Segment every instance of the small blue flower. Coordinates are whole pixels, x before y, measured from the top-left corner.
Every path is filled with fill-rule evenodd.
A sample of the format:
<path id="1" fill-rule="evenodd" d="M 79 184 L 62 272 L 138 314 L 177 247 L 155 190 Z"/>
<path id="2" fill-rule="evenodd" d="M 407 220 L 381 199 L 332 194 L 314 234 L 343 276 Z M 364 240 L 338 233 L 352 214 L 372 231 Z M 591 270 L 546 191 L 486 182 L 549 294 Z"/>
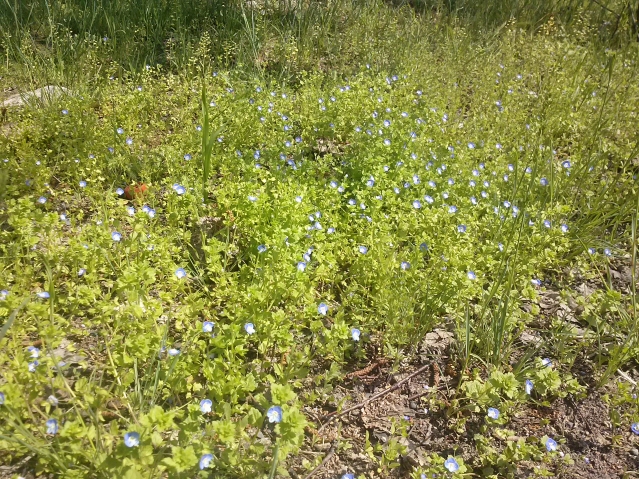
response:
<path id="1" fill-rule="evenodd" d="M 488 408 L 487 412 L 487 416 L 492 419 L 494 420 L 498 419 L 500 415 L 500 411 L 496 408 L 490 407 L 492 408 Z"/>
<path id="2" fill-rule="evenodd" d="M 634 434 L 639 435 L 639 422 L 636 422 L 631 424 L 631 430 Z"/>
<path id="3" fill-rule="evenodd" d="M 557 443 L 554 439 L 550 438 L 548 438 L 545 443 L 545 446 L 548 452 L 552 452 L 556 451 L 558 447 Z"/>
<path id="4" fill-rule="evenodd" d="M 355 340 L 356 342 L 360 340 L 360 336 L 361 334 L 360 330 L 356 328 L 352 328 L 351 331 L 351 336 L 354 342 Z"/>
<path id="5" fill-rule="evenodd" d="M 449 213 L 452 214 L 456 213 L 458 211 L 457 207 L 453 205 L 454 206 L 449 206 Z"/>
<path id="6" fill-rule="evenodd" d="M 544 177 L 543 176 L 540 180 L 541 187 L 542 186 L 547 186 L 548 184 L 548 180 Z"/>
<path id="7" fill-rule="evenodd" d="M 549 220 L 545 220 L 544 219 L 543 224 L 546 228 L 551 228 L 551 221 Z"/>
<path id="8" fill-rule="evenodd" d="M 468 148 L 470 149 L 474 149 L 475 148 L 475 144 L 473 142 L 469 142 L 468 144 Z"/>
<path id="9" fill-rule="evenodd" d="M 562 224 L 561 226 L 561 230 L 563 233 L 567 233 L 569 231 L 569 227 L 565 224 Z"/>
<path id="10" fill-rule="evenodd" d="M 191 155 L 187 153 L 187 154 L 184 155 L 184 160 L 188 161 L 191 160 L 192 156 Z"/>
<path id="11" fill-rule="evenodd" d="M 422 206 L 420 201 L 418 200 L 414 200 L 412 203 L 412 204 L 415 209 L 419 209 Z"/>
<path id="12" fill-rule="evenodd" d="M 468 279 L 471 280 L 475 280 L 476 278 L 476 274 L 472 271 L 468 271 L 467 274 Z"/>
<path id="13" fill-rule="evenodd" d="M 118 242 L 120 241 L 122 237 L 121 233 L 114 231 L 113 233 L 112 231 L 111 237 L 114 242 Z"/>
<path id="14" fill-rule="evenodd" d="M 255 333 L 256 331 L 254 326 L 253 323 L 246 323 L 244 326 L 244 330 L 245 330 L 247 334 L 251 335 Z"/>
<path id="15" fill-rule="evenodd" d="M 534 278 L 535 279 L 531 279 L 531 283 L 535 286 L 540 287 L 542 283 L 541 280 Z"/>
<path id="16" fill-rule="evenodd" d="M 36 295 L 41 299 L 46 299 L 50 298 L 50 296 L 49 292 L 45 291 L 41 292 L 38 292 Z"/>
<path id="17" fill-rule="evenodd" d="M 116 193 L 119 197 L 120 196 L 124 195 L 124 190 L 122 188 L 118 188 L 116 189 Z"/>
<path id="18" fill-rule="evenodd" d="M 178 356 L 180 354 L 180 350 L 175 348 L 170 348 L 167 352 L 169 356 L 174 357 Z"/>
<path id="19" fill-rule="evenodd" d="M 66 109 L 64 109 L 61 111 L 63 115 L 67 115 L 68 114 L 68 110 Z"/>
<path id="20" fill-rule="evenodd" d="M 323 302 L 319 304 L 317 309 L 319 314 L 324 315 L 326 315 L 328 311 L 329 307 L 324 303 Z"/>
<path id="21" fill-rule="evenodd" d="M 204 321 L 202 327 L 202 331 L 206 333 L 212 333 L 215 325 L 213 322 L 209 321 Z"/>
<path id="22" fill-rule="evenodd" d="M 297 196 L 296 195 L 295 200 L 297 203 L 301 203 L 302 202 L 302 198 L 301 196 Z"/>
<path id="23" fill-rule="evenodd" d="M 127 209 L 128 214 L 131 216 L 135 215 L 135 208 L 132 206 L 128 206 Z"/>
<path id="24" fill-rule="evenodd" d="M 187 275 L 186 271 L 182 268 L 178 268 L 175 272 L 175 276 L 179 279 L 182 279 L 186 277 Z"/>
<path id="25" fill-rule="evenodd" d="M 338 183 L 334 180 L 329 183 L 329 186 L 333 188 L 337 188 L 338 187 Z"/>
<path id="26" fill-rule="evenodd" d="M 459 467 L 459 465 L 455 459 L 451 457 L 450 457 L 444 462 L 444 466 L 449 472 L 453 473 L 458 471 Z"/>
<path id="27" fill-rule="evenodd" d="M 596 254 L 596 249 L 591 247 L 587 249 L 588 253 L 592 255 Z"/>
<path id="28" fill-rule="evenodd" d="M 38 198 L 37 202 L 41 204 L 45 204 L 47 200 L 47 198 L 43 196 L 42 196 Z"/>
<path id="29" fill-rule="evenodd" d="M 427 243 L 423 242 L 424 243 L 421 243 L 419 247 L 420 251 L 424 252 L 424 253 L 428 251 L 428 247 Z"/>
<path id="30" fill-rule="evenodd" d="M 81 188 L 85 188 L 87 186 L 87 182 L 83 180 L 82 179 L 79 183 L 79 185 Z"/>
<path id="31" fill-rule="evenodd" d="M 200 401 L 200 411 L 204 414 L 206 414 L 211 413 L 212 409 L 212 401 L 209 399 L 204 399 Z"/>
<path id="32" fill-rule="evenodd" d="M 571 168 L 571 162 L 569 160 L 565 160 L 562 164 L 563 168 L 567 169 Z"/>
<path id="33" fill-rule="evenodd" d="M 181 185 L 177 185 L 175 189 L 176 194 L 180 195 L 180 196 L 185 194 L 186 193 L 186 189 L 185 187 Z"/>
<path id="34" fill-rule="evenodd" d="M 39 357 L 40 351 L 37 347 L 32 346 L 28 346 L 30 347 L 27 347 L 27 351 L 30 353 L 30 357 L 35 359 Z"/>
<path id="35" fill-rule="evenodd" d="M 120 127 L 118 128 L 116 129 L 118 130 L 116 130 L 118 134 L 122 135 L 124 133 L 124 129 Z"/>
<path id="36" fill-rule="evenodd" d="M 457 226 L 457 229 L 459 233 L 466 233 L 467 227 L 466 229 L 466 225 L 462 224 L 461 224 Z"/>
<path id="37" fill-rule="evenodd" d="M 345 473 L 341 478 L 342 479 L 355 479 L 355 478 L 354 474 L 349 473 Z"/>
<path id="38" fill-rule="evenodd" d="M 546 367 L 550 367 L 552 366 L 552 362 L 549 358 L 546 358 L 542 359 L 542 365 Z"/>
<path id="39" fill-rule="evenodd" d="M 5 402 L 5 397 L 4 393 L 0 392 L 0 405 L 3 405 Z"/>
<path id="40" fill-rule="evenodd" d="M 0 290 L 0 301 L 5 301 L 8 296 L 10 291 L 2 289 L 4 290 Z"/>
<path id="41" fill-rule="evenodd" d="M 212 454 L 205 454 L 203 455 L 202 455 L 199 461 L 199 466 L 200 470 L 203 470 L 209 467 L 214 457 Z"/>
<path id="42" fill-rule="evenodd" d="M 612 254 L 611 250 L 609 248 L 605 248 L 603 251 L 604 255 L 608 257 L 610 257 Z"/>
<path id="43" fill-rule="evenodd" d="M 266 251 L 267 249 L 268 248 L 264 245 L 258 245 L 257 249 L 258 253 L 262 253 Z"/>
<path id="44" fill-rule="evenodd" d="M 58 430 L 58 421 L 55 419 L 50 419 L 46 421 L 46 434 L 53 435 L 57 434 Z"/>
<path id="45" fill-rule="evenodd" d="M 136 447 L 139 445 L 140 441 L 140 437 L 139 433 L 135 432 L 127 432 L 124 436 L 124 443 L 127 447 L 131 448 Z"/>
<path id="46" fill-rule="evenodd" d="M 272 406 L 268 409 L 267 413 L 267 417 L 269 421 L 269 423 L 280 423 L 282 420 L 282 410 L 280 406 Z"/>
<path id="47" fill-rule="evenodd" d="M 391 142 L 389 139 L 385 139 L 383 142 L 385 146 L 390 146 Z"/>
<path id="48" fill-rule="evenodd" d="M 327 234 L 333 234 L 335 232 L 335 228 L 333 227 L 329 227 L 327 230 Z"/>
<path id="49" fill-rule="evenodd" d="M 429 187 L 434 188 L 436 188 L 436 183 L 434 181 L 430 180 L 428 182 Z"/>
<path id="50" fill-rule="evenodd" d="M 526 394 L 530 395 L 532 392 L 534 387 L 534 383 L 529 379 L 526 379 L 525 384 L 525 390 Z"/>
<path id="51" fill-rule="evenodd" d="M 363 254 L 367 254 L 368 250 L 368 248 L 366 246 L 360 245 L 358 248 L 359 253 L 365 255 Z"/>
<path id="52" fill-rule="evenodd" d="M 133 144 L 133 141 L 131 137 L 127 137 L 126 141 L 125 141 L 128 146 L 129 144 L 129 146 Z"/>
<path id="53" fill-rule="evenodd" d="M 426 196 L 425 194 L 424 199 L 427 203 L 431 204 L 435 201 L 434 200 L 431 196 L 427 195 Z"/>
<path id="54" fill-rule="evenodd" d="M 28 368 L 29 372 L 35 372 L 36 369 L 39 364 L 40 363 L 36 360 L 28 363 Z"/>
<path id="55" fill-rule="evenodd" d="M 302 261 L 301 261 L 297 263 L 297 270 L 301 272 L 304 272 L 306 268 L 307 264 L 306 262 Z"/>

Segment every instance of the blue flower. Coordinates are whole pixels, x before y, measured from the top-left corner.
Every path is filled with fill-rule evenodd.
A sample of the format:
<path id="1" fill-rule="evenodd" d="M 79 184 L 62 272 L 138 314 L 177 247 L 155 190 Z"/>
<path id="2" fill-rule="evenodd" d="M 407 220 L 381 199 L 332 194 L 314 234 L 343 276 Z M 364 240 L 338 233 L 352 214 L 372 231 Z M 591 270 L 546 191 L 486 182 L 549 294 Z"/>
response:
<path id="1" fill-rule="evenodd" d="M 454 185 L 455 183 L 454 179 L 450 178 L 449 177 L 448 181 L 447 181 L 450 186 Z"/>
<path id="2" fill-rule="evenodd" d="M 490 407 L 487 411 L 487 416 L 492 419 L 494 420 L 498 419 L 500 415 L 500 411 L 496 408 Z"/>
<path id="3" fill-rule="evenodd" d="M 355 479 L 354 474 L 349 473 L 345 473 L 341 478 L 342 479 Z"/>
<path id="4" fill-rule="evenodd" d="M 124 195 L 124 190 L 122 188 L 118 188 L 116 189 L 116 193 L 119 197 L 120 196 Z"/>
<path id="5" fill-rule="evenodd" d="M 264 245 L 258 245 L 257 249 L 258 253 L 262 253 L 266 251 L 267 249 L 268 248 Z"/>
<path id="6" fill-rule="evenodd" d="M 544 177 L 543 176 L 540 180 L 541 187 L 542 186 L 547 186 L 548 182 L 548 180 Z"/>
<path id="7" fill-rule="evenodd" d="M 39 298 L 43 299 L 47 299 L 51 297 L 50 296 L 49 292 L 45 291 L 41 292 L 39 292 L 36 294 Z"/>
<path id="8" fill-rule="evenodd" d="M 542 283 L 541 280 L 534 278 L 535 279 L 531 279 L 531 283 L 535 286 L 540 287 Z"/>
<path id="9" fill-rule="evenodd" d="M 434 200 L 431 196 L 427 195 L 426 196 L 425 194 L 424 199 L 427 203 L 431 204 L 435 201 Z"/>
<path id="10" fill-rule="evenodd" d="M 47 200 L 47 198 L 43 196 L 42 196 L 38 198 L 37 202 L 41 204 L 45 204 Z"/>
<path id="11" fill-rule="evenodd" d="M 333 234 L 335 232 L 335 228 L 331 227 L 330 226 L 327 230 L 328 235 L 329 234 Z"/>
<path id="12" fill-rule="evenodd" d="M 556 451 L 558 447 L 557 443 L 554 439 L 550 438 L 548 438 L 545 443 L 545 446 L 548 452 L 552 452 Z"/>
<path id="13" fill-rule="evenodd" d="M 468 279 L 473 280 L 477 279 L 476 278 L 476 274 L 472 271 L 468 271 L 467 274 Z"/>
<path id="14" fill-rule="evenodd" d="M 525 390 L 526 394 L 530 395 L 531 394 L 534 387 L 534 383 L 529 379 L 526 379 L 525 384 Z"/>
<path id="15" fill-rule="evenodd" d="M 267 417 L 269 421 L 269 423 L 280 423 L 282 420 L 282 410 L 280 406 L 272 406 L 268 409 L 267 413 Z"/>
<path id="16" fill-rule="evenodd" d="M 468 144 L 468 148 L 470 149 L 474 149 L 475 148 L 475 144 L 473 142 L 469 142 Z"/>
<path id="17" fill-rule="evenodd" d="M 180 185 L 178 185 L 177 187 L 176 185 L 175 192 L 180 196 L 185 194 L 186 193 L 186 189 L 184 186 Z"/>
<path id="18" fill-rule="evenodd" d="M 116 129 L 118 130 L 116 130 L 118 134 L 122 135 L 124 133 L 124 129 L 120 127 L 118 128 Z"/>
<path id="19" fill-rule="evenodd" d="M 297 263 L 297 270 L 301 272 L 304 272 L 306 268 L 307 264 L 306 262 L 301 261 Z"/>
<path id="20" fill-rule="evenodd" d="M 333 188 L 337 188 L 338 187 L 338 183 L 334 180 L 329 183 L 329 186 Z"/>
<path id="21" fill-rule="evenodd" d="M 204 321 L 202 327 L 202 331 L 206 333 L 212 333 L 213 330 L 215 325 L 213 322 L 209 321 Z"/>
<path id="22" fill-rule="evenodd" d="M 5 397 L 4 393 L 0 392 L 0 405 L 3 405 L 5 402 Z"/>
<path id="23" fill-rule="evenodd" d="M 400 263 L 400 268 L 405 271 L 406 270 L 410 269 L 411 266 L 409 262 L 405 261 L 404 261 Z"/>
<path id="24" fill-rule="evenodd" d="M 175 348 L 170 348 L 167 352 L 169 356 L 174 357 L 179 355 L 180 354 L 180 350 Z"/>
<path id="25" fill-rule="evenodd" d="M 476 205 L 477 205 L 477 199 L 473 196 L 470 197 L 471 204 Z"/>
<path id="26" fill-rule="evenodd" d="M 563 233 L 567 233 L 569 231 L 569 227 L 565 224 L 562 224 L 561 226 L 561 230 Z"/>
<path id="27" fill-rule="evenodd" d="M 40 363 L 36 360 L 28 363 L 28 368 L 29 372 L 35 372 L 36 368 L 39 364 Z"/>
<path id="28" fill-rule="evenodd" d="M 46 434 L 53 435 L 57 434 L 58 430 L 58 421 L 55 419 L 50 419 L 46 421 Z"/>
<path id="29" fill-rule="evenodd" d="M 211 413 L 212 409 L 212 401 L 209 399 L 204 399 L 200 401 L 200 411 L 204 414 L 206 414 Z"/>
<path id="30" fill-rule="evenodd" d="M 111 237 L 114 242 L 118 242 L 120 241 L 122 237 L 121 233 L 114 231 L 113 233 L 112 231 Z"/>
<path id="31" fill-rule="evenodd" d="M 610 257 L 612 254 L 611 250 L 609 248 L 605 248 L 603 251 L 605 256 Z"/>
<path id="32" fill-rule="evenodd" d="M 124 443 L 127 447 L 131 448 L 136 447 L 139 445 L 140 441 L 140 437 L 139 433 L 135 432 L 128 432 L 124 434 Z"/>
<path id="33" fill-rule="evenodd" d="M 428 246 L 427 243 L 423 242 L 424 243 L 421 243 L 419 247 L 420 251 L 425 252 L 429 251 L 428 250 Z"/>
<path id="34" fill-rule="evenodd" d="M 295 200 L 297 203 L 301 203 L 302 202 L 302 198 L 301 196 L 297 196 L 296 195 Z"/>
<path id="35" fill-rule="evenodd" d="M 128 214 L 131 216 L 135 215 L 135 208 L 132 206 L 128 206 L 127 209 Z"/>
<path id="36" fill-rule="evenodd" d="M 544 219 L 543 224 L 546 228 L 551 228 L 551 221 L 549 220 L 545 220 Z"/>
<path id="37" fill-rule="evenodd" d="M 127 137 L 126 141 L 125 141 L 128 146 L 129 144 L 129 146 L 133 144 L 133 141 L 131 137 Z"/>
<path id="38" fill-rule="evenodd" d="M 64 109 L 60 112 L 64 115 L 67 115 L 68 114 L 68 110 L 66 109 Z"/>
<path id="39" fill-rule="evenodd" d="M 256 331 L 254 326 L 253 323 L 247 323 L 244 325 L 244 329 L 248 335 L 251 335 L 255 333 Z"/>
<path id="40" fill-rule="evenodd" d="M 634 434 L 639 435 L 639 422 L 636 422 L 631 424 L 631 430 Z M 1 405 L 1 401 L 0 403 Z"/>
<path id="41" fill-rule="evenodd" d="M 566 161 L 562 162 L 562 166 L 566 169 L 572 168 L 571 167 L 571 162 L 568 160 L 564 160 Z"/>
<path id="42" fill-rule="evenodd" d="M 354 342 L 355 341 L 359 341 L 360 339 L 360 334 L 361 334 L 360 330 L 356 328 L 352 328 L 351 331 L 351 336 Z"/>
<path id="43" fill-rule="evenodd" d="M 385 139 L 383 142 L 385 146 L 390 146 L 391 142 L 389 139 Z"/>
<path id="44" fill-rule="evenodd" d="M 358 248 L 359 253 L 365 255 L 363 254 L 367 254 L 368 250 L 368 248 L 366 246 L 360 245 Z"/>
<path id="45" fill-rule="evenodd" d="M 436 188 L 436 183 L 434 181 L 430 180 L 428 182 L 429 187 L 434 188 Z"/>
<path id="46" fill-rule="evenodd" d="M 212 454 L 206 454 L 202 455 L 199 461 L 199 467 L 202 471 L 203 470 L 209 467 L 214 457 Z"/>
<path id="47" fill-rule="evenodd" d="M 33 358 L 38 358 L 40 353 L 40 350 L 36 347 L 32 346 L 28 346 L 30 347 L 27 347 L 27 351 L 30 353 L 30 357 Z"/>
<path id="48" fill-rule="evenodd" d="M 453 457 L 449 457 L 444 463 L 444 467 L 450 472 L 453 473 L 459 470 L 459 465 L 457 462 Z"/>
<path id="49" fill-rule="evenodd" d="M 184 160 L 188 161 L 191 160 L 192 156 L 191 155 L 187 153 L 187 154 L 184 155 Z"/>
<path id="50" fill-rule="evenodd" d="M 0 301 L 2 301 L 6 300 L 7 296 L 9 295 L 9 291 L 7 290 L 0 290 Z"/>
<path id="51" fill-rule="evenodd" d="M 546 358 L 542 359 L 542 365 L 546 367 L 550 367 L 552 366 L 552 362 L 549 358 Z"/>
<path id="52" fill-rule="evenodd" d="M 420 184 L 420 179 L 418 175 L 416 174 L 414 174 L 412 178 L 414 184 L 416 185 Z"/>
<path id="53" fill-rule="evenodd" d="M 472 172 L 473 176 L 479 177 L 480 173 L 477 169 L 473 169 Z"/>
<path id="54" fill-rule="evenodd" d="M 415 209 L 419 209 L 422 206 L 420 201 L 418 200 L 414 200 L 412 203 L 412 204 Z"/>
<path id="55" fill-rule="evenodd" d="M 317 309 L 319 314 L 324 315 L 326 315 L 328 311 L 329 307 L 324 303 L 323 302 L 319 304 Z"/>
<path id="56" fill-rule="evenodd" d="M 186 271 L 182 268 L 178 268 L 175 272 L 175 276 L 179 279 L 182 279 L 186 277 L 187 275 Z"/>
<path id="57" fill-rule="evenodd" d="M 81 188 L 85 188 L 87 186 L 87 182 L 83 180 L 82 179 L 79 183 L 79 185 Z"/>
<path id="58" fill-rule="evenodd" d="M 596 249 L 591 247 L 587 249 L 588 253 L 592 255 L 596 254 Z"/>
<path id="59" fill-rule="evenodd" d="M 457 208 L 457 207 L 453 205 L 454 206 L 449 206 L 449 213 L 452 214 L 456 213 L 458 209 Z"/>
<path id="60" fill-rule="evenodd" d="M 457 226 L 457 229 L 459 233 L 465 233 L 466 231 L 466 225 L 462 224 L 461 224 Z"/>

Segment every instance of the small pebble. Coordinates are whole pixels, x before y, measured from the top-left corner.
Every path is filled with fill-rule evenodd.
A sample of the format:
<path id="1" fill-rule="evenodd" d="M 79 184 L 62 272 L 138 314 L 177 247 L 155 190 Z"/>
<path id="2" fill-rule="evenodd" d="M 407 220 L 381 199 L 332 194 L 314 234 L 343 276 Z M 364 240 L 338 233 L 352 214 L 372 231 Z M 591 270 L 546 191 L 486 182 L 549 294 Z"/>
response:
<path id="1" fill-rule="evenodd" d="M 639 450 L 636 448 L 631 448 L 630 450 L 630 454 L 634 456 L 639 456 Z"/>

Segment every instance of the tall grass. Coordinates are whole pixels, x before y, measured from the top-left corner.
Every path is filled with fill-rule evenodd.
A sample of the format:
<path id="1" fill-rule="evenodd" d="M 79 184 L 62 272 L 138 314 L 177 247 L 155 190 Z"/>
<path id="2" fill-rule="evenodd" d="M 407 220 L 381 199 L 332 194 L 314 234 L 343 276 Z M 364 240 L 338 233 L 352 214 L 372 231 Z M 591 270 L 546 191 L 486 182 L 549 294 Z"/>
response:
<path id="1" fill-rule="evenodd" d="M 46 75 L 57 81 L 74 82 L 78 76 L 109 64 L 132 72 L 157 63 L 176 72 L 186 68 L 202 34 L 209 33 L 213 39 L 209 53 L 219 68 L 240 67 L 261 75 L 266 74 L 280 81 L 298 81 L 303 73 L 319 69 L 350 73 L 355 65 L 365 61 L 382 69 L 397 68 L 398 64 L 414 55 L 416 46 L 432 47 L 432 40 L 424 35 L 425 28 L 446 31 L 450 25 L 462 25 L 474 35 L 489 38 L 508 23 L 532 32 L 553 23 L 559 28 L 580 33 L 586 40 L 598 39 L 612 46 L 622 45 L 637 36 L 637 6 L 630 0 L 604 0 L 596 2 L 581 0 L 502 0 L 491 2 L 478 2 L 467 0 L 398 0 L 385 2 L 378 0 L 328 0 L 319 2 L 307 0 L 274 1 L 214 0 L 70 0 L 64 3 L 45 0 L 1 0 L 0 5 L 0 45 L 5 67 L 21 65 L 27 78 L 36 82 Z"/>

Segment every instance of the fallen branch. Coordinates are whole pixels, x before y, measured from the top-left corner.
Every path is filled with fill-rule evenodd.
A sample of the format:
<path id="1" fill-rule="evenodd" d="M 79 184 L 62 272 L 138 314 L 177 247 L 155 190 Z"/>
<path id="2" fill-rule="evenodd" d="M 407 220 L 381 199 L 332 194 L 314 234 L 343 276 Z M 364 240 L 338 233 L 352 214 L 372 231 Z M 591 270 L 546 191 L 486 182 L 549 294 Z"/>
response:
<path id="1" fill-rule="evenodd" d="M 328 421 L 319 428 L 317 432 L 321 432 L 325 427 L 333 421 L 347 414 L 352 411 L 363 407 L 371 402 L 380 398 L 398 388 L 412 378 L 426 370 L 430 367 L 430 363 L 420 368 L 389 388 L 374 395 L 362 402 L 343 411 L 338 414 L 332 413 L 327 416 Z"/>
<path id="2" fill-rule="evenodd" d="M 329 461 L 331 457 L 335 454 L 338 443 L 336 439 L 332 444 L 330 449 L 320 464 L 313 469 L 309 474 L 304 477 L 304 479 L 309 479 L 317 472 Z"/>

